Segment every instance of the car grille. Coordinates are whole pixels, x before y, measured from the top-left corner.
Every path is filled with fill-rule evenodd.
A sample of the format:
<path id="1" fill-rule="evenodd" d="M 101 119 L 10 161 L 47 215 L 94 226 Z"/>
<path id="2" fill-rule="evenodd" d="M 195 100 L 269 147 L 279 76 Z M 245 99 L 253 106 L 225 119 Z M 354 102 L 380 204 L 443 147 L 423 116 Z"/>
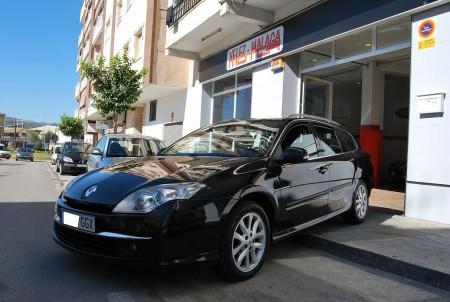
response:
<path id="1" fill-rule="evenodd" d="M 68 205 L 73 208 L 76 209 L 87 211 L 98 213 L 111 213 L 113 206 L 109 205 L 103 205 L 95 204 L 83 201 L 81 201 L 64 196 L 64 200 L 67 204 Z"/>
<path id="2" fill-rule="evenodd" d="M 93 254 L 102 256 L 120 258 L 149 258 L 150 254 L 149 243 L 138 240 L 119 239 L 102 237 L 75 230 L 55 223 L 55 233 L 59 240 L 60 240 L 65 244 L 76 249 Z"/>

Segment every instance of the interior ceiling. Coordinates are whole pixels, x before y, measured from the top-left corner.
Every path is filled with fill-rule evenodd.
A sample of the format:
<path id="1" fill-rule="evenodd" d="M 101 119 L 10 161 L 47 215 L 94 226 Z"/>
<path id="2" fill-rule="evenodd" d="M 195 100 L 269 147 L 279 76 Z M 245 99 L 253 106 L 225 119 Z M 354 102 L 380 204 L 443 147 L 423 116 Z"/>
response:
<path id="1" fill-rule="evenodd" d="M 336 83 L 347 82 L 359 82 L 362 78 L 362 67 L 366 66 L 371 61 L 375 60 L 379 68 L 386 72 L 391 73 L 409 74 L 410 60 L 409 48 L 374 57 L 370 57 L 363 60 L 359 60 L 358 62 L 351 62 L 342 64 L 308 73 L 309 75 Z"/>

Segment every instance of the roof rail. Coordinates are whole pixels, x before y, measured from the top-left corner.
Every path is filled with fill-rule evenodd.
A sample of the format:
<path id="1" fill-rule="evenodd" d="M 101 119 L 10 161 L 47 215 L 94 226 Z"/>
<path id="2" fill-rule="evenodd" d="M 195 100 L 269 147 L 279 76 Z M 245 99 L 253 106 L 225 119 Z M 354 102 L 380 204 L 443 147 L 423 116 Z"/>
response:
<path id="1" fill-rule="evenodd" d="M 339 123 L 330 119 L 325 118 L 317 116 L 305 114 L 292 114 L 287 117 L 289 118 L 302 118 L 314 120 L 326 122 L 337 126 L 341 126 Z"/>

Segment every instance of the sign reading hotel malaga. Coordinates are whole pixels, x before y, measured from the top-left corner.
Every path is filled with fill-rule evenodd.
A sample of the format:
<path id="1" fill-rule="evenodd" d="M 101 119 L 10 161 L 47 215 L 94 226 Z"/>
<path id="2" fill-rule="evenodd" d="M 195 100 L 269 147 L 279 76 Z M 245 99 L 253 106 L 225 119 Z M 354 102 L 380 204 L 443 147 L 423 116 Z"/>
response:
<path id="1" fill-rule="evenodd" d="M 227 55 L 227 70 L 231 70 L 238 67 L 275 54 L 281 52 L 283 48 L 283 38 L 284 30 L 282 25 L 278 27 L 251 39 L 228 50 Z"/>

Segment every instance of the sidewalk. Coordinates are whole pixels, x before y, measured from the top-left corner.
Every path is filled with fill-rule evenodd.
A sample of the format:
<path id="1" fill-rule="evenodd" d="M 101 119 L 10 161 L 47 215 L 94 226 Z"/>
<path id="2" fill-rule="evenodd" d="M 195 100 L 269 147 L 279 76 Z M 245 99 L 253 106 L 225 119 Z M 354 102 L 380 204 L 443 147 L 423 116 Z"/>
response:
<path id="1" fill-rule="evenodd" d="M 436 223 L 400 216 L 401 212 L 371 206 L 368 218 L 363 224 L 354 226 L 344 224 L 339 217 L 310 229 L 306 232 L 307 238 L 306 242 L 310 246 L 347 259 L 382 270 L 396 274 L 443 289 L 450 291 L 450 225 Z"/>

